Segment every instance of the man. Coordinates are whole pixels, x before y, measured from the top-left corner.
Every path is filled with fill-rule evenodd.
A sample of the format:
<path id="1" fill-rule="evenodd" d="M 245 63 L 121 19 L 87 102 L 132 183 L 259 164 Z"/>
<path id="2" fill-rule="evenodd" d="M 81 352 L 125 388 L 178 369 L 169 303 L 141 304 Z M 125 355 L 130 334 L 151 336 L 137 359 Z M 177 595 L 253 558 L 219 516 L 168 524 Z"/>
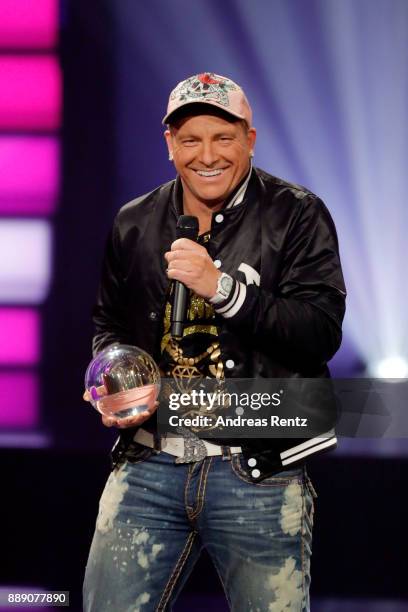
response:
<path id="1" fill-rule="evenodd" d="M 312 193 L 252 167 L 251 163 L 256 137 L 250 105 L 241 88 L 229 79 L 207 72 L 185 80 L 172 91 L 163 123 L 168 126 L 165 135 L 170 158 L 175 166 L 178 178 L 124 206 L 116 217 L 105 256 L 102 280 L 95 312 L 94 354 L 115 341 L 139 346 L 153 356 L 166 376 L 181 380 L 202 376 L 222 380 L 226 378 L 328 377 L 327 362 L 340 346 L 345 294 L 334 225 L 322 201 Z M 311 439 L 245 439 L 219 442 L 158 437 L 154 409 L 129 419 L 102 418 L 105 425 L 119 427 L 121 436 L 113 452 L 114 467 L 103 493 L 84 583 L 85 611 L 170 610 L 204 546 L 218 571 L 232 611 L 309 610 L 311 537 L 314 493 L 303 464 L 308 456 L 336 446 L 334 432 Z M 183 336 L 178 342 L 169 332 L 174 280 L 184 283 L 190 291 L 190 303 Z M 198 217 L 199 240 L 175 239 L 177 218 L 182 214 Z"/>

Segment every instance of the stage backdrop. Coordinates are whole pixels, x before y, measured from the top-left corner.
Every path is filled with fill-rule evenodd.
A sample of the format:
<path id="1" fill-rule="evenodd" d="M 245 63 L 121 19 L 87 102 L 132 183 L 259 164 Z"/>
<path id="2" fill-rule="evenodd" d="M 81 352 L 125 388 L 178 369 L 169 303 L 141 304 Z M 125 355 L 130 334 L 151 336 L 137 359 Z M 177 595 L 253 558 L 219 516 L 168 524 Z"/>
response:
<path id="1" fill-rule="evenodd" d="M 403 280 L 408 248 L 405 233 L 408 212 L 404 202 L 407 130 L 406 111 L 407 106 L 408 6 L 404 0 L 290 0 L 243 0 L 151 1 L 147 3 L 122 0 L 87 4 L 67 3 L 66 28 L 75 28 L 76 39 L 65 47 L 65 140 L 66 148 L 64 210 L 61 231 L 64 243 L 59 262 L 70 254 L 72 270 L 61 271 L 60 310 L 75 321 L 69 331 L 66 354 L 78 364 L 77 381 L 89 356 L 85 348 L 85 335 L 90 334 L 89 317 L 106 233 L 117 210 L 126 202 L 174 177 L 174 168 L 167 158 L 161 122 L 170 90 L 183 78 L 204 70 L 227 75 L 243 86 L 252 104 L 258 135 L 254 164 L 271 173 L 306 186 L 323 198 L 332 214 L 338 230 L 342 260 L 349 294 L 343 345 L 330 366 L 334 376 L 378 374 L 378 364 L 389 364 L 381 371 L 384 376 L 407 376 L 407 285 Z M 406 444 L 374 441 L 370 449 L 402 449 Z M 96 436 L 92 419 L 89 436 Z"/>

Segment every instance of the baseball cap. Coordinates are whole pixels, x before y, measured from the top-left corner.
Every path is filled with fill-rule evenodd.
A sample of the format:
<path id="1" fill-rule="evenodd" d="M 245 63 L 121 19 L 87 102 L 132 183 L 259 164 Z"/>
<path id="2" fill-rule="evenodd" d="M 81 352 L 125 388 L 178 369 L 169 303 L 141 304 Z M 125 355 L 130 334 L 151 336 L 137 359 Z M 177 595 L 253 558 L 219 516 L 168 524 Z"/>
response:
<path id="1" fill-rule="evenodd" d="M 225 77 L 210 72 L 207 72 L 192 76 L 181 82 L 174 88 L 170 94 L 166 115 L 162 121 L 163 125 L 171 123 L 172 115 L 181 108 L 193 104 L 207 104 L 216 107 L 233 116 L 246 121 L 249 127 L 252 125 L 252 111 L 247 99 L 241 87 L 233 81 Z"/>

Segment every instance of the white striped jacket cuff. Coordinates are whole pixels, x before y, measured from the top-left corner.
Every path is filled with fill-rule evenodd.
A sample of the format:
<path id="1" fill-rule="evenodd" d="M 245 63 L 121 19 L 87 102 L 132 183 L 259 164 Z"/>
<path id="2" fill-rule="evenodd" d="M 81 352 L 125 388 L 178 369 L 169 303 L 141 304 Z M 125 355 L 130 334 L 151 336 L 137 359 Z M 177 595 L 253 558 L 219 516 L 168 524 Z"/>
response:
<path id="1" fill-rule="evenodd" d="M 280 456 L 283 467 L 284 466 L 297 462 L 314 453 L 325 450 L 333 446 L 337 446 L 337 439 L 334 430 L 330 430 L 330 431 L 317 437 L 312 438 L 281 453 Z"/>
<path id="2" fill-rule="evenodd" d="M 231 293 L 227 300 L 215 306 L 214 305 L 214 310 L 219 314 L 226 318 L 230 318 L 237 314 L 241 308 L 244 303 L 246 296 L 247 289 L 245 284 L 241 282 L 235 280 Z"/>

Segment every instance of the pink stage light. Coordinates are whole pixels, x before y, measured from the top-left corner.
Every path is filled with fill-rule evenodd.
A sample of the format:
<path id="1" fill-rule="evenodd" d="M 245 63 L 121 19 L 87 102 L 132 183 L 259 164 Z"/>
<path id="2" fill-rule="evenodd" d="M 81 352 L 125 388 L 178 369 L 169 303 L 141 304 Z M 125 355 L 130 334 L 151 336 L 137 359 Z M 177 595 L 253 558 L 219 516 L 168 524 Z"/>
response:
<path id="1" fill-rule="evenodd" d="M 38 363 L 40 354 L 40 318 L 38 312 L 32 309 L 24 308 L 0 308 L 0 365 L 35 365 Z"/>
<path id="2" fill-rule="evenodd" d="M 57 40 L 58 18 L 58 11 L 57 0 L 0 0 L 0 47 L 8 49 L 16 48 L 45 49 L 55 47 Z"/>
<path id="3" fill-rule="evenodd" d="M 29 372 L 14 372 L 10 373 L 2 372 L 0 375 L 0 428 L 6 429 L 17 428 L 32 428 L 38 426 L 39 416 L 39 389 L 38 378 L 36 374 Z"/>
<path id="4" fill-rule="evenodd" d="M 53 57 L 1 56 L 0 61 L 0 129 L 13 130 L 56 130 L 60 124 L 61 100 L 61 78 L 60 69 L 57 59 Z"/>
<path id="5" fill-rule="evenodd" d="M 49 215 L 55 210 L 59 185 L 59 143 L 56 138 L 39 136 L 35 137 L 0 137 L 0 214 L 25 215 Z"/>

